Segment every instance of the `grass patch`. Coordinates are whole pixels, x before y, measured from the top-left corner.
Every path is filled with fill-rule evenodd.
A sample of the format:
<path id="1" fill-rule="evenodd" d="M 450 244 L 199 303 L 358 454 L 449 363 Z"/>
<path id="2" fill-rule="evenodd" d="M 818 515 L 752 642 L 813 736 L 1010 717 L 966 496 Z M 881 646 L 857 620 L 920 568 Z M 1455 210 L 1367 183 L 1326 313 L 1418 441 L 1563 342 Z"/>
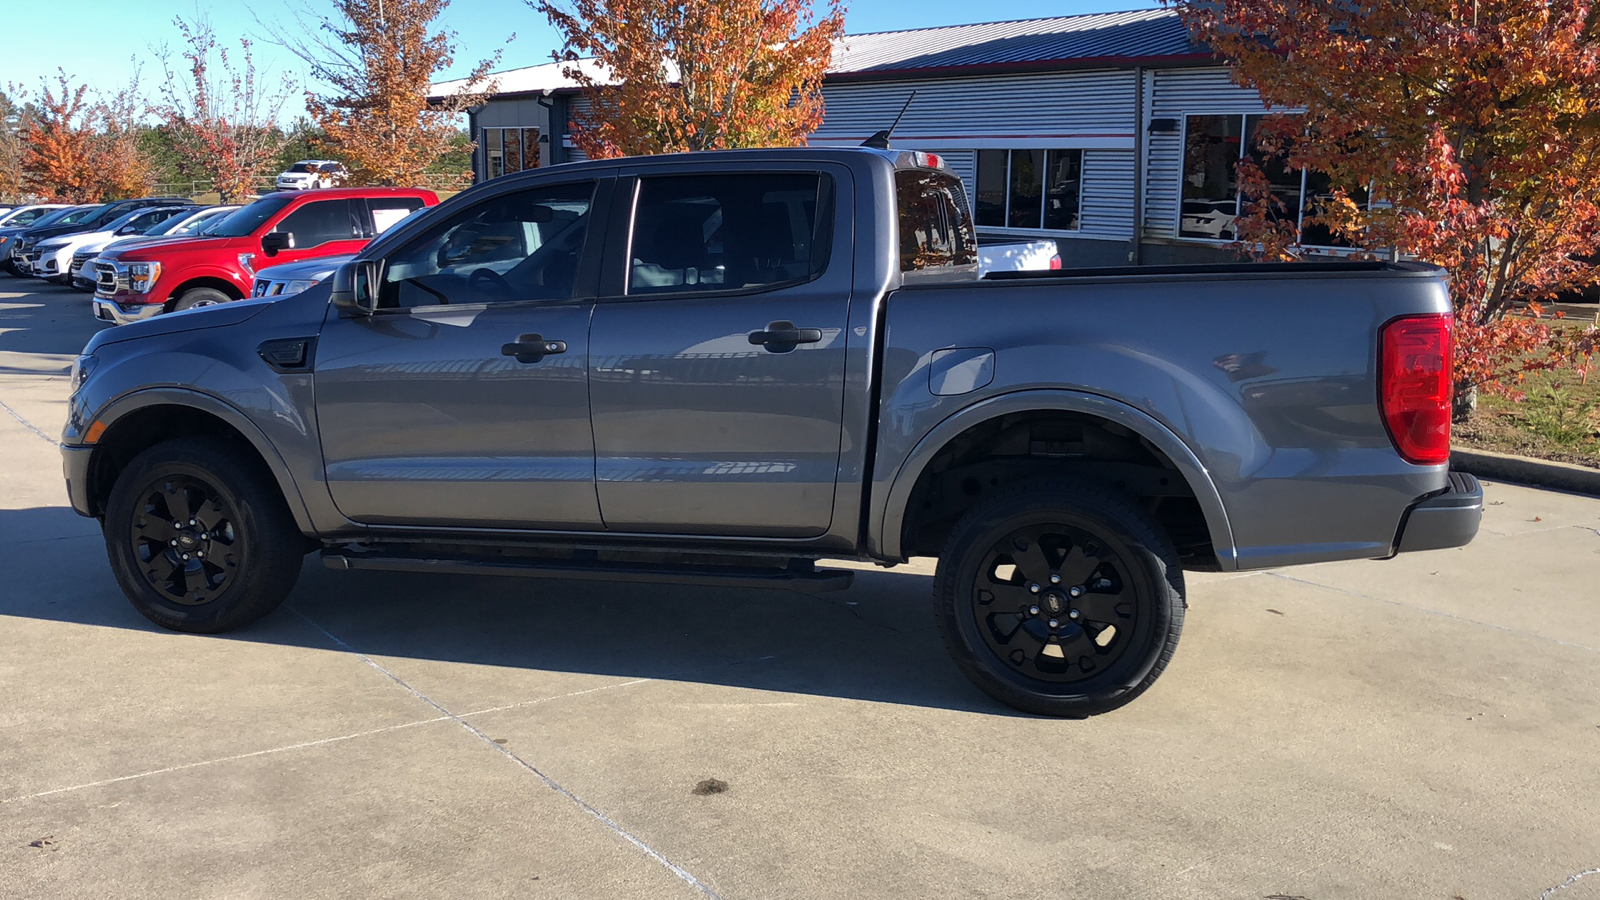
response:
<path id="1" fill-rule="evenodd" d="M 1592 371 L 1585 382 L 1572 370 L 1529 372 L 1520 388 L 1527 395 L 1520 401 L 1484 392 L 1480 393 L 1478 410 L 1469 422 L 1456 424 L 1454 437 L 1457 443 L 1466 447 L 1565 462 L 1600 468 L 1600 370 Z"/>

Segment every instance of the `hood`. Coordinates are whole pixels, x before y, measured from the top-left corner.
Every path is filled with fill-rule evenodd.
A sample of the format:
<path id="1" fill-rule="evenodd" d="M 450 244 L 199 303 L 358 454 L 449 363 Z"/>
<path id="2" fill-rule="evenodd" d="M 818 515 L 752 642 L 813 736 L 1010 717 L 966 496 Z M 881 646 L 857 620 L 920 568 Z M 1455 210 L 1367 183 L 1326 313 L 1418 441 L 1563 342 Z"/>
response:
<path id="1" fill-rule="evenodd" d="M 96 241 L 108 240 L 114 236 L 114 232 L 104 231 L 95 231 L 60 235 L 42 240 L 37 245 L 39 249 L 58 248 L 74 244 L 84 244 Z"/>
<path id="2" fill-rule="evenodd" d="M 190 236 L 170 237 L 144 238 L 145 242 L 132 246 L 119 246 L 115 252 L 119 259 L 122 252 L 133 251 L 138 258 L 131 261 L 137 261 L 148 253 L 158 253 L 174 246 L 182 245 L 188 248 L 201 250 L 208 247 L 225 247 L 239 238 Z"/>
<path id="3" fill-rule="evenodd" d="M 90 232 L 98 229 L 100 225 L 76 224 L 70 225 L 58 225 L 41 228 L 31 228 L 24 231 L 25 236 L 29 239 L 39 241 L 57 236 Z"/>
<path id="4" fill-rule="evenodd" d="M 105 249 L 119 252 L 136 247 L 144 247 L 160 243 L 169 243 L 190 242 L 198 239 L 193 235 L 172 236 L 160 235 L 158 236 L 137 236 L 117 238 L 109 243 Z"/>
<path id="5" fill-rule="evenodd" d="M 271 299 L 243 300 L 171 313 L 99 331 L 89 342 L 83 353 L 91 353 L 98 347 L 130 340 L 233 325 L 245 322 L 272 306 Z"/>

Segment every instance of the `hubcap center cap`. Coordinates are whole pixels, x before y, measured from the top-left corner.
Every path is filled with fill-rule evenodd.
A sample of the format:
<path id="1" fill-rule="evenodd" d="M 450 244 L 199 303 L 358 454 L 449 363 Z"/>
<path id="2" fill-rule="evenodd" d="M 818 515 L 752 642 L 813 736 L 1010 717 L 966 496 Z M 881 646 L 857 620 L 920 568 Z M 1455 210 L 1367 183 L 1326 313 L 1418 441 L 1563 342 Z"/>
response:
<path id="1" fill-rule="evenodd" d="M 1062 612 L 1065 607 L 1064 599 L 1059 593 L 1051 592 L 1044 597 L 1044 604 L 1050 613 L 1055 614 Z"/>
<path id="2" fill-rule="evenodd" d="M 187 550 L 195 548 L 200 542 L 198 536 L 190 531 L 186 530 L 178 536 L 178 544 L 180 548 Z"/>

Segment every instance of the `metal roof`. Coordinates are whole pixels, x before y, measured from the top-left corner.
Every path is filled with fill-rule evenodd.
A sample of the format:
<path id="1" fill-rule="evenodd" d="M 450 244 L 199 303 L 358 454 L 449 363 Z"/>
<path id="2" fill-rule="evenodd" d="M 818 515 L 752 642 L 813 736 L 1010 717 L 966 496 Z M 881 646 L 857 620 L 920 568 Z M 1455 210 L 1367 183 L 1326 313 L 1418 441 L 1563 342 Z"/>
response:
<path id="1" fill-rule="evenodd" d="M 1174 10 L 1157 9 L 1067 16 L 848 35 L 837 42 L 827 79 L 842 81 L 1073 68 L 1106 68 L 1130 65 L 1182 65 L 1215 60 L 1206 48 L 1194 41 Z M 495 74 L 500 95 L 571 90 L 578 86 L 562 73 L 565 63 L 549 63 Z M 462 80 L 433 84 L 432 96 L 444 96 L 462 88 Z M 593 60 L 585 59 L 578 64 L 601 74 Z"/>
<path id="2" fill-rule="evenodd" d="M 971 70 L 1028 68 L 1101 67 L 1139 63 L 1180 62 L 1212 59 L 1209 53 L 1192 39 L 1175 11 L 1159 9 L 952 26 L 846 36 L 837 48 L 828 76 L 934 75 L 933 70 Z"/>

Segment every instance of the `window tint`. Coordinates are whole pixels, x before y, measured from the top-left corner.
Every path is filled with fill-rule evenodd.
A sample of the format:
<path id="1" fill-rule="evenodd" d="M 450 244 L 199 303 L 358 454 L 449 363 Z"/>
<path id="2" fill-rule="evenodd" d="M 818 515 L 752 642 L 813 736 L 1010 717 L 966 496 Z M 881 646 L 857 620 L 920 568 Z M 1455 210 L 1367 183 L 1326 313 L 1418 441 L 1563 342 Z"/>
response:
<path id="1" fill-rule="evenodd" d="M 346 199 L 312 201 L 294 210 L 273 228 L 274 232 L 292 234 L 296 250 L 313 248 L 329 242 L 357 240 L 365 237 L 363 224 L 353 203 Z"/>
<path id="2" fill-rule="evenodd" d="M 977 263 L 977 248 L 960 181 L 946 172 L 916 169 L 904 169 L 895 172 L 900 234 L 901 270 L 906 272 L 942 267 L 971 265 Z"/>
<path id="3" fill-rule="evenodd" d="M 437 225 L 386 261 L 379 307 L 398 308 L 429 305 L 564 299 L 571 298 L 589 222 L 594 188 L 593 181 L 524 190 L 490 199 Z"/>
<path id="4" fill-rule="evenodd" d="M 630 295 L 692 291 L 710 291 L 776 287 L 814 280 L 826 267 L 831 241 L 831 178 L 815 173 L 749 174 L 648 178 L 641 183 L 634 225 L 628 288 Z"/>
<path id="5" fill-rule="evenodd" d="M 7 226 L 31 224 L 43 216 L 55 211 L 51 210 L 38 209 L 24 211 L 15 216 L 6 223 Z"/>
<path id="6" fill-rule="evenodd" d="M 372 198 L 367 201 L 371 214 L 375 234 L 381 234 L 416 210 L 423 208 L 424 204 L 422 198 L 408 197 L 395 197 L 393 198 Z"/>

